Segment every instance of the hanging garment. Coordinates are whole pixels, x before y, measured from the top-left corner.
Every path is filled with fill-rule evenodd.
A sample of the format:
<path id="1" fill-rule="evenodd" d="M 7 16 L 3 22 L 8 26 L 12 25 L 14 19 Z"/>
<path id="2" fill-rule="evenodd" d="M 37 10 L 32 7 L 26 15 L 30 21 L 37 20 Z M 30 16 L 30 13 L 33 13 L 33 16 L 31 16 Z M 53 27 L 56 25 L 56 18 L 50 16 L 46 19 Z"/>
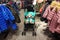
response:
<path id="1" fill-rule="evenodd" d="M 13 21 L 14 19 L 15 21 L 15 19 L 12 13 L 6 6 L 2 5 L 1 6 L 2 11 L 3 9 L 3 14 L 5 12 L 7 16 L 8 14 L 9 20 Z"/>
<path id="2" fill-rule="evenodd" d="M 7 23 L 8 23 L 9 28 L 13 30 L 17 30 L 18 27 L 17 27 L 16 23 L 11 21 L 10 19 Z"/>
<path id="3" fill-rule="evenodd" d="M 44 8 L 41 13 L 41 15 L 42 17 L 46 9 L 50 4 L 52 2 L 48 1 L 45 3 L 45 4 Z M 49 4 L 49 2 L 50 2 L 50 3 Z"/>
<path id="4" fill-rule="evenodd" d="M 40 9 L 40 18 L 41 16 L 40 20 L 42 21 L 45 21 L 46 24 L 48 21 L 47 19 L 42 17 L 47 7 L 51 4 L 52 0 L 47 0 L 45 3 L 45 7 L 44 5 L 43 9 L 44 10 Z"/>
<path id="5" fill-rule="evenodd" d="M 12 2 L 12 1 L 7 4 L 9 4 L 13 7 L 18 14 L 19 14 L 19 9 L 16 3 L 17 2 Z"/>
<path id="6" fill-rule="evenodd" d="M 11 21 L 10 19 L 9 22 L 10 24 L 9 25 L 11 26 L 12 30 L 16 30 L 17 28 L 17 26 L 15 22 L 14 21 L 15 19 L 11 11 L 5 6 L 4 6 L 8 14 L 9 12 L 10 14 Z"/>
<path id="7" fill-rule="evenodd" d="M 59 11 L 57 12 L 56 13 L 56 8 L 53 8 L 53 9 L 49 6 L 46 10 L 43 16 L 43 17 L 48 19 L 49 30 L 53 33 L 58 32 L 56 33 L 60 33 L 60 29 L 59 31 L 60 27 L 60 22 L 59 24 L 60 17 L 59 19 L 60 15 Z"/>
<path id="8" fill-rule="evenodd" d="M 15 18 L 15 22 L 20 23 L 21 21 L 19 16 L 12 6 L 8 4 L 5 6 L 10 9 L 12 13 Z"/>
<path id="9" fill-rule="evenodd" d="M 58 25 L 56 29 L 56 32 L 60 34 L 60 10 L 58 10 L 57 14 L 58 12 L 57 16 L 58 14 L 58 22 L 57 20 L 58 24 Z"/>
<path id="10" fill-rule="evenodd" d="M 46 3 L 44 1 L 40 3 L 36 3 L 36 7 L 35 7 L 37 11 L 41 10 L 39 9 L 43 7 L 42 6 Z"/>
<path id="11" fill-rule="evenodd" d="M 15 10 L 19 15 L 19 9 L 17 5 L 15 4 L 17 3 L 14 3 L 10 5 L 15 9 Z"/>
<path id="12" fill-rule="evenodd" d="M 14 30 L 18 28 L 16 28 L 17 26 L 15 26 L 15 29 L 12 28 L 14 27 L 13 25 L 10 25 L 10 24 L 16 24 L 12 22 L 16 19 L 14 17 L 12 13 L 5 5 L 1 5 L 0 8 L 2 10 L 2 12 L 6 21 L 10 21 L 7 23 L 7 22 L 6 23 L 8 25 L 8 27 L 11 26 L 12 29 Z M 8 23 L 10 23 L 9 25 Z M 9 17 L 9 18 L 8 18 Z M 8 19 L 7 18 L 8 18 Z"/>
<path id="13" fill-rule="evenodd" d="M 52 19 L 54 15 L 53 16 L 54 12 L 52 15 L 52 10 L 50 10 L 50 6 L 48 7 L 47 8 L 43 16 L 43 17 L 48 19 L 49 30 L 50 30 L 53 34 L 55 30 L 56 29 L 52 27 L 56 27 L 56 22 L 57 20 Z M 54 23 L 55 21 L 55 25 Z M 52 20 L 52 21 L 51 22 L 51 20 Z M 54 20 L 54 21 L 53 22 L 53 20 Z"/>
<path id="14" fill-rule="evenodd" d="M 3 13 L 0 8 L 0 33 L 8 29 L 7 26 L 4 16 L 5 14 L 3 16 Z M 8 17 L 5 18 L 8 19 Z"/>
<path id="15" fill-rule="evenodd" d="M 20 11 L 18 6 L 16 2 L 11 5 L 14 5 L 17 10 Z"/>

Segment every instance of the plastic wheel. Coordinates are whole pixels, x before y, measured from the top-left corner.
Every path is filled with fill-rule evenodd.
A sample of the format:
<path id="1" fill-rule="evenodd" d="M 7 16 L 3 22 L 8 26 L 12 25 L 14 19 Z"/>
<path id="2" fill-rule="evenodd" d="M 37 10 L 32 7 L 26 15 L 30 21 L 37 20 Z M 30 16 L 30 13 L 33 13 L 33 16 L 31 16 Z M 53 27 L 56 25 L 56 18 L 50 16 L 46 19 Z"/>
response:
<path id="1" fill-rule="evenodd" d="M 22 32 L 22 36 L 27 34 L 26 33 L 26 32 Z"/>
<path id="2" fill-rule="evenodd" d="M 32 32 L 34 33 L 31 35 L 36 36 L 37 35 L 36 32 Z"/>

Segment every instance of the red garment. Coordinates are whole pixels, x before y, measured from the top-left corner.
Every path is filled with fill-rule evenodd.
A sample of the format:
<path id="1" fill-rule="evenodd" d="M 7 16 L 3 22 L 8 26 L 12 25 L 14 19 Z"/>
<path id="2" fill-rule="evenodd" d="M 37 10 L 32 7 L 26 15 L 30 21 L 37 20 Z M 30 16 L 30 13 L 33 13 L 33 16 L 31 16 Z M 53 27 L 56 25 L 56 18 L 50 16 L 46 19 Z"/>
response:
<path id="1" fill-rule="evenodd" d="M 43 17 L 48 19 L 49 30 L 53 33 L 57 32 L 60 33 L 60 11 L 56 12 L 54 7 L 51 11 L 51 7 L 49 6 L 48 6 L 44 14 L 43 13 Z"/>

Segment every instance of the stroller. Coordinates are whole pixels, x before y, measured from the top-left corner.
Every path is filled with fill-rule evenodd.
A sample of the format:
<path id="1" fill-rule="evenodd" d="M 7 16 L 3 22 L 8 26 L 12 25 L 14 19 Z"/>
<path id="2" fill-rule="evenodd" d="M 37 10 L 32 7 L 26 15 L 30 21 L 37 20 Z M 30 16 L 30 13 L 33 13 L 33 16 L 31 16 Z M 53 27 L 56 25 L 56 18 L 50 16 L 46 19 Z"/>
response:
<path id="1" fill-rule="evenodd" d="M 24 32 L 23 30 L 22 35 L 26 35 L 26 31 L 31 31 L 32 30 L 32 35 L 35 36 L 36 36 L 35 27 L 36 27 L 35 24 L 35 18 L 36 12 L 33 8 L 33 6 L 27 6 L 27 10 L 25 10 L 24 17 L 25 15 L 24 22 Z M 30 28 L 31 30 L 29 30 Z"/>

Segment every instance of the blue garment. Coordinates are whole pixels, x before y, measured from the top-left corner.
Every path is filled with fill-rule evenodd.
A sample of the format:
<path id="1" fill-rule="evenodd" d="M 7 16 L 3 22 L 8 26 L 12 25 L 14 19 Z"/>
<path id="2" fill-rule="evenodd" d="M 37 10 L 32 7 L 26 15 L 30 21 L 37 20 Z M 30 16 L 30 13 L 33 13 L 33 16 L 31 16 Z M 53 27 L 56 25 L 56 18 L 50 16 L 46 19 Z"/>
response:
<path id="1" fill-rule="evenodd" d="M 4 18 L 4 17 L 6 14 L 3 15 L 3 13 L 1 9 L 0 10 L 0 32 L 7 30 L 7 26 L 6 21 Z M 8 17 L 5 18 L 8 19 Z"/>
<path id="2" fill-rule="evenodd" d="M 17 27 L 16 23 L 13 23 L 13 22 L 15 19 L 11 11 L 5 6 L 4 6 L 8 15 L 9 15 L 9 19 L 10 17 L 9 22 L 11 24 L 9 24 L 14 31 L 15 29 L 16 31 Z"/>
<path id="3" fill-rule="evenodd" d="M 6 12 L 5 13 L 5 8 L 4 10 L 3 6 L 0 5 L 0 12 L 2 13 L 5 20 L 8 20 L 9 18 Z"/>
<path id="4" fill-rule="evenodd" d="M 16 30 L 17 28 L 17 27 L 16 23 L 10 23 L 11 27 L 12 30 Z"/>
<path id="5" fill-rule="evenodd" d="M 17 28 L 17 27 L 16 23 L 9 20 L 8 22 L 7 20 L 7 23 L 10 29 L 11 28 L 12 30 L 16 30 Z"/>
<path id="6" fill-rule="evenodd" d="M 16 23 L 13 23 L 13 22 L 15 19 L 11 11 L 4 5 L 0 5 L 0 32 L 2 32 L 8 29 L 8 28 L 10 25 L 12 29 L 15 30 L 17 29 L 17 27 Z"/>
<path id="7" fill-rule="evenodd" d="M 3 13 L 5 13 L 7 14 L 4 16 L 9 15 L 6 17 L 9 17 L 8 21 L 9 20 L 15 20 L 15 19 L 12 13 L 6 6 L 2 5 L 1 6 L 1 7 L 3 11 Z M 3 15 L 4 15 L 5 14 L 3 14 Z"/>

